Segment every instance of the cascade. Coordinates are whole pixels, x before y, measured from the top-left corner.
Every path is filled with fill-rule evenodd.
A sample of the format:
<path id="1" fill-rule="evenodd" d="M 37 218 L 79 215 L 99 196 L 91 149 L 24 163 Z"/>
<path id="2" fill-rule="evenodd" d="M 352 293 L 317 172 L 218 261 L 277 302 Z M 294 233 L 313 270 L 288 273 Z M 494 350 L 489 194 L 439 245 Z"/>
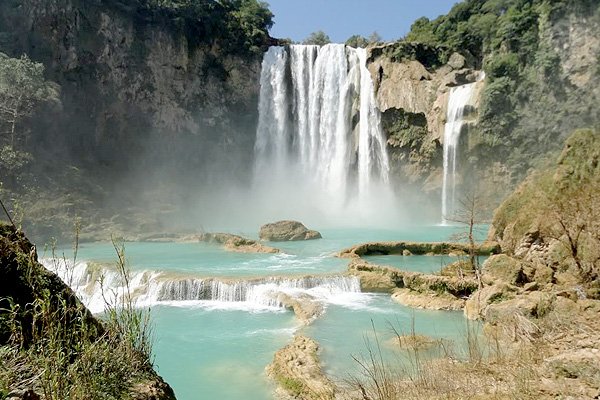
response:
<path id="1" fill-rule="evenodd" d="M 457 182 L 458 150 L 462 131 L 466 128 L 467 124 L 465 117 L 465 112 L 472 103 L 477 83 L 485 78 L 485 74 L 482 72 L 475 82 L 452 88 L 449 95 L 446 120 L 444 131 L 443 156 L 443 175 L 442 198 L 442 222 L 446 223 L 448 218 L 456 211 L 456 190 Z"/>
<path id="2" fill-rule="evenodd" d="M 270 277 L 251 279 L 224 279 L 174 275 L 161 271 L 136 271 L 130 278 L 129 286 L 137 305 L 152 305 L 164 302 L 186 302 L 243 303 L 249 307 L 262 308 L 281 308 L 282 305 L 278 298 L 278 294 L 296 295 L 306 293 L 326 303 L 342 293 L 361 293 L 359 278 L 353 277 L 329 276 L 317 277 Z M 121 295 L 126 292 L 125 283 L 114 268 L 91 266 L 84 262 L 72 263 L 62 260 L 46 258 L 41 260 L 44 266 L 55 273 L 75 291 L 85 305 L 94 313 L 103 312 L 106 301 L 118 302 Z M 103 276 L 102 287 L 99 282 L 99 276 Z"/>
<path id="3" fill-rule="evenodd" d="M 311 206 L 327 212 L 335 212 L 352 207 L 363 210 L 373 206 L 372 199 L 384 197 L 373 192 L 387 190 L 389 167 L 385 136 L 381 129 L 380 113 L 377 107 L 372 79 L 367 67 L 367 53 L 365 49 L 354 49 L 341 44 L 331 44 L 320 47 L 312 45 L 293 45 L 286 47 L 271 47 L 264 56 L 262 65 L 258 128 L 255 149 L 254 185 L 264 191 L 275 192 L 291 191 L 299 194 L 290 196 L 291 201 L 311 202 Z"/>

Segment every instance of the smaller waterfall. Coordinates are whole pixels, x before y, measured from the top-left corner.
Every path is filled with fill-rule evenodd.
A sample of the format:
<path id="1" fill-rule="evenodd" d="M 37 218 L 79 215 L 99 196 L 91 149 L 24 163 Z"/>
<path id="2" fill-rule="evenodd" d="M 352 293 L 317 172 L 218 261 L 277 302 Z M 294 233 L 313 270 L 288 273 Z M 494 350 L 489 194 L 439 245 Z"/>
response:
<path id="1" fill-rule="evenodd" d="M 473 96 L 478 83 L 486 77 L 482 72 L 475 82 L 452 88 L 449 95 L 446 120 L 444 132 L 443 155 L 443 167 L 444 171 L 443 176 L 442 199 L 442 222 L 446 223 L 448 218 L 456 211 L 456 193 L 458 161 L 458 151 L 462 131 L 467 127 L 467 122 L 465 119 L 465 112 L 469 106 L 473 106 Z"/>
<path id="2" fill-rule="evenodd" d="M 163 271 L 140 271 L 132 274 L 130 281 L 130 289 L 137 304 L 147 306 L 164 303 L 180 302 L 184 305 L 190 302 L 205 302 L 224 306 L 237 304 L 243 305 L 245 309 L 282 309 L 279 294 L 297 295 L 305 293 L 320 301 L 327 303 L 335 300 L 337 296 L 350 293 L 361 293 L 360 282 L 356 277 L 329 276 L 287 277 L 271 277 L 248 279 L 205 278 L 173 275 Z M 124 283 L 115 269 L 82 262 L 71 264 L 51 259 L 42 259 L 43 266 L 58 274 L 73 289 L 83 302 L 92 312 L 97 313 L 104 310 L 106 300 L 118 301 L 121 294 L 126 293 Z M 102 288 L 99 282 L 102 275 Z"/>

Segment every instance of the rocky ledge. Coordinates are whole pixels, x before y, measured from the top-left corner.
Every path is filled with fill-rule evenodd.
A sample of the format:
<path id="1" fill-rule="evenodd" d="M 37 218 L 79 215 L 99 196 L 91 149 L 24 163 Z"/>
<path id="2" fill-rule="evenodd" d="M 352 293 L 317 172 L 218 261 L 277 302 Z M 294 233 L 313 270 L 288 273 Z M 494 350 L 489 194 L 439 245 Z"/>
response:
<path id="1" fill-rule="evenodd" d="M 425 274 L 412 271 L 407 271 L 392 267 L 373 265 L 361 259 L 354 259 L 349 262 L 348 270 L 350 274 L 359 277 L 361 281 L 361 287 L 364 291 L 393 292 L 392 298 L 405 305 L 418 308 L 441 310 L 458 310 L 463 309 L 466 298 L 478 289 L 477 280 L 471 276 L 456 276 Z"/>
<path id="2" fill-rule="evenodd" d="M 223 244 L 225 250 L 234 252 L 249 253 L 280 253 L 280 250 L 270 246 L 261 243 L 252 239 L 245 238 L 240 236 L 226 233 L 203 233 L 197 236 L 200 242 L 215 243 Z"/>
<path id="3" fill-rule="evenodd" d="M 345 249 L 336 254 L 337 257 L 344 258 L 357 258 L 370 255 L 454 255 L 461 255 L 467 253 L 469 249 L 469 244 L 452 242 L 412 242 L 399 241 L 395 242 L 373 242 L 356 245 Z M 500 253 L 500 246 L 496 243 L 492 243 L 477 246 L 475 250 L 477 255 L 488 255 Z"/>
<path id="4" fill-rule="evenodd" d="M 294 337 L 293 342 L 275 353 L 273 363 L 266 367 L 267 374 L 271 379 L 277 382 L 278 386 L 276 393 L 277 397 L 283 399 L 304 399 L 315 398 L 331 399 L 336 398 L 336 386 L 327 378 L 323 372 L 318 358 L 319 346 L 317 342 L 312 339 L 298 335 Z"/>
<path id="5" fill-rule="evenodd" d="M 323 313 L 324 309 L 323 303 L 315 298 L 315 297 L 308 294 L 301 294 L 296 296 L 283 293 L 277 295 L 278 301 L 287 308 L 293 310 L 296 317 L 303 325 L 307 325 L 311 323 Z"/>
<path id="6" fill-rule="evenodd" d="M 261 240 L 272 241 L 295 241 L 317 239 L 323 238 L 318 231 L 308 229 L 301 223 L 297 221 L 284 220 L 266 224 L 261 227 L 259 231 L 259 236 Z"/>

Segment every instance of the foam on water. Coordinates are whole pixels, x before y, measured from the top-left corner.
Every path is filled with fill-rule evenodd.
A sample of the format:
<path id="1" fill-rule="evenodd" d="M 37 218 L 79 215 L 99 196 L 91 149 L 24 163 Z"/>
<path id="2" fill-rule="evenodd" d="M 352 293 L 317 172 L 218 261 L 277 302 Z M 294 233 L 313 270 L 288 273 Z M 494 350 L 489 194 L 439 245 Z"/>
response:
<path id="1" fill-rule="evenodd" d="M 327 276 L 287 277 L 268 277 L 257 279 L 225 279 L 188 276 L 177 276 L 161 271 L 142 270 L 131 273 L 129 281 L 129 290 L 138 306 L 150 306 L 159 304 L 199 306 L 214 310 L 231 309 L 253 311 L 283 311 L 283 306 L 279 298 L 280 293 L 295 296 L 306 293 L 325 303 L 337 302 L 344 296 L 360 295 L 360 283 L 357 277 Z M 128 289 L 116 269 L 83 262 L 70 263 L 64 259 L 41 259 L 46 267 L 59 275 L 65 282 L 71 286 L 90 310 L 95 313 L 102 312 L 107 301 L 115 304 L 122 300 Z"/>

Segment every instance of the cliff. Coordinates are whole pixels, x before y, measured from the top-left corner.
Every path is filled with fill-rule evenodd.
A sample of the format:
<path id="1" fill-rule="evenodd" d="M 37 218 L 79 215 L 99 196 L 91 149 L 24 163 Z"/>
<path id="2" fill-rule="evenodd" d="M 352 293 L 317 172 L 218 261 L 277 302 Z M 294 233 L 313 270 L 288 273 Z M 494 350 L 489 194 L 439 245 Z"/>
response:
<path id="1" fill-rule="evenodd" d="M 459 158 L 461 186 L 473 186 L 487 198 L 488 207 L 491 211 L 527 174 L 529 170 L 548 164 L 573 130 L 593 126 L 600 121 L 600 115 L 596 106 L 600 97 L 599 41 L 595 34 L 600 27 L 597 3 L 588 0 L 576 3 L 535 1 L 527 3 L 509 2 L 505 4 L 465 1 L 454 6 L 450 13 L 431 21 L 426 18 L 416 20 L 405 40 L 382 46 L 371 47 L 370 68 L 376 87 L 383 127 L 387 133 L 395 184 L 405 192 L 428 192 L 438 197 L 442 183 L 443 136 L 449 92 L 453 86 L 473 82 L 477 70 L 484 70 L 487 78 L 477 88 L 473 102 L 467 109 L 468 128 L 461 136 Z"/>
<path id="2" fill-rule="evenodd" d="M 49 113 L 35 112 L 27 122 L 27 132 L 21 132 L 19 145 L 32 156 L 31 175 L 8 187 L 29 211 L 28 216 L 39 221 L 48 218 L 41 215 L 30 215 L 36 208 L 36 201 L 29 202 L 33 186 L 36 197 L 56 197 L 68 193 L 72 207 L 62 207 L 53 214 L 71 216 L 44 221 L 34 232 L 44 233 L 48 225 L 63 232 L 72 230 L 64 220 L 71 220 L 74 214 L 90 216 L 93 210 L 112 209 L 95 217 L 95 225 L 107 224 L 116 211 L 129 208 L 127 215 L 137 213 L 131 206 L 144 202 L 147 216 L 155 212 L 146 222 L 156 226 L 157 219 L 181 205 L 200 179 L 207 185 L 226 177 L 241 183 L 247 178 L 247 167 L 251 162 L 257 116 L 258 88 L 262 50 L 267 44 L 272 14 L 253 0 L 239 2 L 240 9 L 210 1 L 200 1 L 190 5 L 151 5 L 159 3 L 134 0 L 7 0 L 0 5 L 0 50 L 15 58 L 26 53 L 33 61 L 44 63 L 47 79 L 60 86 L 61 109 Z M 52 207 L 47 199 L 45 209 Z"/>
<path id="3" fill-rule="evenodd" d="M 443 46 L 429 46 L 421 43 L 397 42 L 370 48 L 369 68 L 375 83 L 378 104 L 382 115 L 382 127 L 387 135 L 392 163 L 392 173 L 397 181 L 402 182 L 402 186 L 414 184 L 419 190 L 432 191 L 440 191 L 443 171 L 442 158 L 442 151 L 449 93 L 452 87 L 475 82 L 481 73 L 474 66 L 473 56 L 466 57 Z M 475 120 L 479 96 L 483 86 L 482 82 L 478 86 L 470 106 Z"/>
<path id="4" fill-rule="evenodd" d="M 254 126 L 260 56 L 242 47 L 237 48 L 220 36 L 209 19 L 220 17 L 208 15 L 205 20 L 179 15 L 168 9 L 145 8 L 134 1 L 98 0 L 29 0 L 22 2 L 4 1 L 2 26 L 9 28 L 3 35 L 11 38 L 5 41 L 6 50 L 15 55 L 25 54 L 46 65 L 47 77 L 61 86 L 64 112 L 59 118 L 63 135 L 69 135 L 71 153 L 79 153 L 83 159 L 104 165 L 113 164 L 123 167 L 129 166 L 144 149 L 153 155 L 171 155 L 175 147 L 181 155 L 178 138 L 188 136 L 203 136 L 204 141 L 225 144 L 253 136 L 248 132 L 236 133 L 234 127 Z M 155 136 L 167 138 L 173 148 L 148 148 L 148 142 Z"/>

